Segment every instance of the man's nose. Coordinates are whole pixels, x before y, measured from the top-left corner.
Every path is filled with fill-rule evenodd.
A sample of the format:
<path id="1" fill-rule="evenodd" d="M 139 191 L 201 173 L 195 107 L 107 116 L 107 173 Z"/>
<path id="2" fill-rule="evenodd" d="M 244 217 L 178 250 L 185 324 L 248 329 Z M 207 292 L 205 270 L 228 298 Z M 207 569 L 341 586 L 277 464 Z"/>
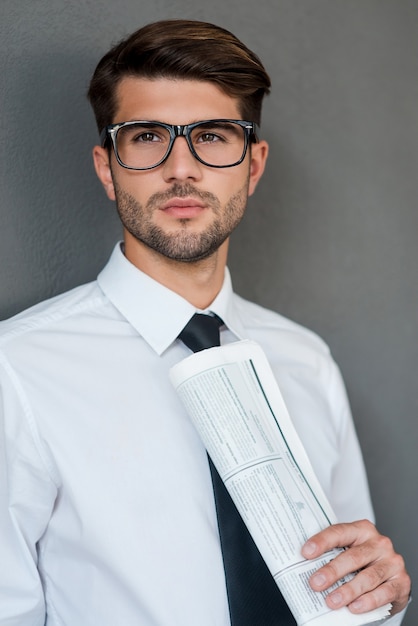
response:
<path id="1" fill-rule="evenodd" d="M 201 178 L 203 165 L 195 158 L 191 152 L 188 144 L 186 138 L 182 136 L 178 136 L 174 141 L 171 151 L 167 159 L 163 165 L 163 175 L 166 180 L 184 180 L 191 179 L 196 180 Z"/>

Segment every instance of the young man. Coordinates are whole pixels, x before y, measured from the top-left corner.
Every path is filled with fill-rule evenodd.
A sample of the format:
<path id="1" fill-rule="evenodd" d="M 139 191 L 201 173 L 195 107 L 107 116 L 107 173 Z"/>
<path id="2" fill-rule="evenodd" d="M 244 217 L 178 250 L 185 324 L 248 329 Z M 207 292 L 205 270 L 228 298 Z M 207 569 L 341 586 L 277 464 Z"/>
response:
<path id="1" fill-rule="evenodd" d="M 231 34 L 213 25 L 187 21 L 169 21 L 148 25 L 111 50 L 99 63 L 88 91 L 103 140 L 93 151 L 95 169 L 109 198 L 115 201 L 123 226 L 123 237 L 97 281 L 45 302 L 3 324 L 0 340 L 1 498 L 0 626 L 119 626 L 227 626 L 231 622 L 211 478 L 206 452 L 168 380 L 168 369 L 191 352 L 177 337 L 196 311 L 218 314 L 223 321 L 221 343 L 248 337 L 259 342 L 266 352 L 291 415 L 319 479 L 340 521 L 309 540 L 301 550 L 306 558 L 314 558 L 337 545 L 348 549 L 310 579 L 313 590 L 324 591 L 349 572 L 360 571 L 352 580 L 328 595 L 327 602 L 333 610 L 346 605 L 356 614 L 392 602 L 391 626 L 399 625 L 410 593 L 410 582 L 401 557 L 371 523 L 372 513 L 362 460 L 340 375 L 323 342 L 305 329 L 234 294 L 226 266 L 229 236 L 238 224 L 264 170 L 268 149 L 266 142 L 256 139 L 262 99 L 269 89 L 269 79 L 259 59 Z M 273 623 L 293 624 L 291 616 Z"/>

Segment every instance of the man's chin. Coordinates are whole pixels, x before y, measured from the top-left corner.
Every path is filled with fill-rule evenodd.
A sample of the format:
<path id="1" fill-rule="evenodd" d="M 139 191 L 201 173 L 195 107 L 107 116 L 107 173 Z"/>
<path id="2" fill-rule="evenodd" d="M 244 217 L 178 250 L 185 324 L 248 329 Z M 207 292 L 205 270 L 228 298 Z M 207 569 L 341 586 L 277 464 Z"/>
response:
<path id="1" fill-rule="evenodd" d="M 225 240 L 226 238 L 217 236 L 213 233 L 211 234 L 199 235 L 188 233 L 186 237 L 177 235 L 173 236 L 162 235 L 161 231 L 155 231 L 147 237 L 138 237 L 136 238 L 149 248 L 160 255 L 174 262 L 189 264 L 198 262 L 207 259 L 215 253 Z"/>
<path id="2" fill-rule="evenodd" d="M 210 257 L 218 250 L 219 246 L 218 244 L 207 247 L 201 248 L 190 250 L 192 249 L 168 249 L 152 247 L 152 249 L 171 261 L 180 263 L 191 264 L 204 260 Z"/>

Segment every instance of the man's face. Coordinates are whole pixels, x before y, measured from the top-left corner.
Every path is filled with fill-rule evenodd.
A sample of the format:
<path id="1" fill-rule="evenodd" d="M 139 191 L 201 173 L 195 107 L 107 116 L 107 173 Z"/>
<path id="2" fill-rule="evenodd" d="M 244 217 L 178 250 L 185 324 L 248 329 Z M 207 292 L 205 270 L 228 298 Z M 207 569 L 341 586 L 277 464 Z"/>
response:
<path id="1" fill-rule="evenodd" d="M 209 256 L 223 244 L 240 221 L 245 211 L 248 195 L 252 194 L 262 171 L 267 150 L 264 143 L 253 145 L 242 164 L 230 168 L 218 169 L 199 163 L 191 153 L 184 137 L 178 137 L 167 160 L 155 169 L 142 171 L 129 170 L 119 165 L 112 150 L 109 161 L 107 151 L 95 148 L 96 169 L 109 197 L 116 200 L 118 211 L 127 236 L 143 249 L 152 250 L 167 258 L 184 262 L 196 261 Z M 137 120 L 148 120 L 180 125 L 211 119 L 241 119 L 237 101 L 224 93 L 213 84 L 199 81 L 160 79 L 152 80 L 130 77 L 122 80 L 117 89 L 117 109 L 113 123 Z"/>

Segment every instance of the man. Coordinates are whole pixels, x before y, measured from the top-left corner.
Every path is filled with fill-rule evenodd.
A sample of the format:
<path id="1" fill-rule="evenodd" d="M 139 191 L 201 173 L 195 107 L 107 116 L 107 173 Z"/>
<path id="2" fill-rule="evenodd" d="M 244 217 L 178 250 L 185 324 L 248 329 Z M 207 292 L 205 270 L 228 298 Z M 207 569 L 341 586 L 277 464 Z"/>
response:
<path id="1" fill-rule="evenodd" d="M 168 381 L 168 369 L 191 352 L 177 337 L 196 311 L 215 314 L 222 318 L 221 343 L 248 337 L 259 342 L 268 355 L 290 413 L 320 481 L 340 521 L 307 541 L 301 553 L 311 559 L 339 545 L 348 549 L 311 578 L 312 589 L 323 592 L 349 572 L 359 571 L 352 581 L 329 593 L 326 601 L 332 610 L 346 605 L 355 614 L 392 602 L 391 626 L 400 624 L 411 586 L 401 557 L 371 523 L 372 513 L 361 456 L 340 377 L 325 345 L 312 333 L 233 294 L 226 265 L 229 236 L 242 218 L 246 204 L 263 173 L 269 146 L 257 138 L 262 99 L 269 89 L 269 79 L 259 59 L 230 33 L 216 26 L 192 21 L 165 21 L 144 27 L 112 49 L 99 63 L 88 91 L 103 142 L 93 149 L 94 166 L 108 197 L 115 201 L 123 226 L 123 243 L 117 245 L 109 262 L 96 281 L 36 306 L 2 325 L 0 341 L 1 505 L 0 626 L 99 626 L 226 626 L 231 622 L 211 479 L 206 452 Z"/>

